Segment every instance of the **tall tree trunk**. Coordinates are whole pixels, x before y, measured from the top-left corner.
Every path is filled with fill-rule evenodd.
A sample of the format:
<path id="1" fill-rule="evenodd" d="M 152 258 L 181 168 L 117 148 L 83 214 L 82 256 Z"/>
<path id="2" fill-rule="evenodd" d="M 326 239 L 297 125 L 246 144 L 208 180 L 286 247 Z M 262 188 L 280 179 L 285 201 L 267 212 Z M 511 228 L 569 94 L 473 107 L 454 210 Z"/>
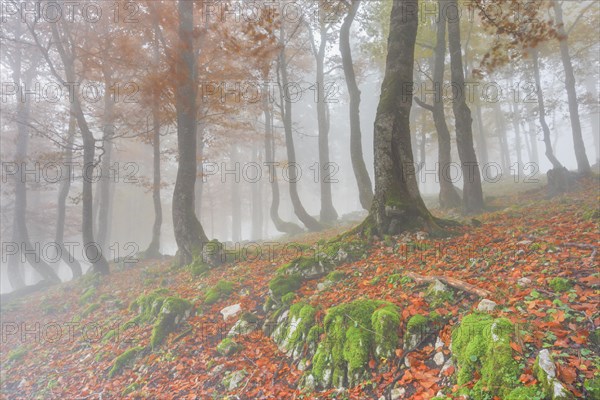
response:
<path id="1" fill-rule="evenodd" d="M 66 178 L 61 182 L 58 195 L 57 208 L 57 221 L 55 239 L 56 245 L 60 248 L 61 254 L 61 259 L 68 265 L 72 272 L 74 280 L 82 275 L 82 269 L 78 260 L 73 257 L 64 245 L 64 233 L 66 213 L 66 200 L 70 191 L 71 181 L 71 169 L 70 165 L 73 157 L 73 148 L 76 131 L 76 121 L 72 113 L 69 118 L 68 136 L 64 156 L 64 165 L 68 166 L 68 173 Z"/>
<path id="2" fill-rule="evenodd" d="M 413 98 L 412 91 L 406 89 L 413 86 L 414 51 L 418 24 L 418 0 L 395 0 L 392 6 L 385 73 L 374 126 L 375 176 L 375 194 L 369 216 L 363 225 L 363 229 L 368 229 L 367 234 L 396 234 L 404 230 L 415 228 L 437 230 L 438 226 L 427 209 L 420 195 L 416 179 L 411 143 L 410 124 L 410 112 Z"/>
<path id="3" fill-rule="evenodd" d="M 240 242 L 242 238 L 242 223 L 241 200 L 241 180 L 238 179 L 238 174 L 236 173 L 231 181 L 231 187 L 230 191 L 231 199 L 232 231 L 232 241 L 236 243 Z M 236 143 L 232 143 L 230 150 L 230 160 L 236 171 L 239 163 L 238 147 Z"/>
<path id="4" fill-rule="evenodd" d="M 103 139 L 102 140 L 104 151 L 101 157 L 101 164 L 100 162 L 101 172 L 97 194 L 99 201 L 99 206 L 97 224 L 97 240 L 104 253 L 108 254 L 108 244 L 110 232 L 109 227 L 110 222 L 109 217 L 111 206 L 111 182 L 110 171 L 114 131 L 114 114 L 115 102 L 111 95 L 109 88 L 112 86 L 112 76 L 109 67 L 104 67 L 103 70 L 105 82 Z"/>
<path id="5" fill-rule="evenodd" d="M 27 261 L 40 275 L 44 279 L 52 283 L 59 283 L 60 279 L 53 269 L 43 260 L 40 253 L 33 250 L 42 246 L 34 246 L 29 237 L 26 220 L 27 204 L 27 190 L 26 175 L 20 174 L 15 178 L 15 201 L 13 225 L 13 241 Z M 31 102 L 28 95 L 24 101 L 17 101 L 17 139 L 15 157 L 15 161 L 21 169 L 26 165 L 28 148 L 29 134 L 28 129 L 31 107 Z M 36 75 L 39 60 L 33 60 L 29 69 L 23 73 L 22 56 L 21 50 L 19 47 L 13 60 L 13 81 L 23 87 L 31 87 L 31 83 Z M 19 255 L 15 255 L 9 259 L 7 274 L 10 282 L 14 289 L 21 289 L 26 285 L 20 267 Z"/>
<path id="6" fill-rule="evenodd" d="M 589 116 L 592 129 L 592 135 L 594 143 L 595 151 L 595 163 L 600 163 L 600 103 L 598 97 L 598 89 L 597 87 L 598 83 L 593 76 L 589 76 L 586 82 L 588 92 L 591 96 L 593 101 L 591 105 L 591 111 Z"/>
<path id="7" fill-rule="evenodd" d="M 82 236 L 84 244 L 84 252 L 87 259 L 92 265 L 94 273 L 109 274 L 109 265 L 103 253 L 94 236 L 93 186 L 95 162 L 95 139 L 87 123 L 82 107 L 78 92 L 74 90 L 71 106 L 81 132 L 83 141 L 82 217 Z M 61 38 L 58 29 L 58 24 L 52 24 L 52 35 L 65 70 L 66 82 L 57 74 L 47 51 L 36 37 L 36 43 L 50 66 L 53 73 L 64 86 L 68 82 L 76 82 L 74 46 L 69 39 L 71 35 Z M 64 29 L 68 29 L 68 24 L 63 24 Z M 70 45 L 66 48 L 63 43 Z"/>
<path id="8" fill-rule="evenodd" d="M 277 174 L 274 167 L 275 151 L 273 127 L 273 118 L 269 104 L 268 91 L 268 83 L 267 78 L 265 75 L 263 87 L 263 110 L 265 122 L 265 137 L 264 141 L 265 147 L 265 160 L 270 175 L 269 179 L 272 197 L 269 214 L 277 231 L 289 234 L 296 234 L 301 232 L 302 228 L 295 224 L 290 222 L 283 221 L 279 215 L 280 195 Z"/>
<path id="9" fill-rule="evenodd" d="M 249 182 L 251 186 L 252 210 L 252 229 L 251 240 L 258 240 L 262 238 L 263 209 L 262 192 L 262 178 L 255 182 Z M 262 160 L 261 153 L 256 144 L 253 144 L 252 152 L 253 156 L 253 161 L 258 165 L 262 165 Z M 253 176 L 249 178 L 254 178 Z"/>
<path id="10" fill-rule="evenodd" d="M 453 97 L 453 108 L 455 119 L 458 152 L 461 162 L 463 182 L 463 205 L 465 213 L 474 213 L 482 211 L 484 206 L 480 172 L 473 144 L 472 121 L 471 112 L 466 103 L 465 88 L 465 80 L 463 70 L 460 37 L 460 12 L 456 0 L 448 0 L 446 4 L 453 7 L 447 7 L 445 13 L 448 21 L 449 45 L 451 60 L 451 74 L 453 87 L 460 88 Z M 454 10 L 453 14 L 448 12 Z"/>
<path id="11" fill-rule="evenodd" d="M 579 173 L 583 174 L 587 174 L 591 173 L 590 164 L 586 154 L 585 145 L 583 139 L 580 118 L 579 114 L 574 72 L 569 51 L 568 36 L 565 30 L 564 26 L 562 8 L 558 1 L 554 0 L 553 4 L 556 17 L 557 29 L 559 37 L 561 58 L 565 74 L 565 85 L 567 93 L 570 119 L 575 153 Z"/>
<path id="12" fill-rule="evenodd" d="M 512 114 L 511 119 L 515 136 L 515 147 L 517 159 L 517 167 L 516 172 L 518 177 L 522 176 L 523 165 L 521 143 L 521 138 L 520 123 L 521 117 L 518 102 L 512 100 L 511 105 L 511 110 Z M 511 77 L 510 82 L 510 86 L 513 87 L 513 82 Z"/>
<path id="13" fill-rule="evenodd" d="M 159 107 L 161 94 L 157 88 L 153 86 L 152 99 L 152 129 L 153 135 L 152 139 L 153 153 L 153 186 L 152 192 L 154 212 L 154 219 L 151 242 L 145 252 L 146 258 L 156 258 L 160 256 L 160 242 L 162 222 L 161 183 L 161 162 L 160 157 L 161 153 L 160 146 L 160 109 Z M 153 58 L 155 71 L 158 71 L 160 63 L 159 40 L 159 29 L 156 13 L 152 9 L 153 25 Z"/>
<path id="14" fill-rule="evenodd" d="M 475 117 L 477 124 L 477 133 L 475 136 L 476 145 L 477 149 L 477 154 L 482 165 L 486 165 L 489 161 L 489 156 L 488 152 L 486 134 L 485 127 L 483 121 L 482 108 L 479 98 L 475 103 Z"/>
<path id="15" fill-rule="evenodd" d="M 433 78 L 436 92 L 432 112 L 438 138 L 438 174 L 440 185 L 439 201 L 442 208 L 452 208 L 459 207 L 461 203 L 461 199 L 453 183 L 450 174 L 450 167 L 452 163 L 451 150 L 451 136 L 446 121 L 442 92 L 444 77 L 446 50 L 446 21 L 443 15 L 444 12 L 441 1 L 438 2 L 438 13 L 436 39 L 436 44 L 434 58 L 434 67 Z"/>
<path id="16" fill-rule="evenodd" d="M 500 148 L 500 153 L 501 165 L 502 169 L 500 172 L 501 174 L 510 171 L 510 153 L 508 143 L 507 126 L 506 119 L 500 105 L 497 101 L 494 105 L 496 123 L 497 135 L 499 140 Z"/>
<path id="17" fill-rule="evenodd" d="M 329 143 L 329 135 L 330 125 L 327 98 L 325 93 L 324 72 L 325 53 L 327 41 L 327 29 L 323 18 L 319 20 L 320 41 L 319 48 L 317 48 L 312 30 L 309 25 L 308 30 L 314 55 L 316 62 L 316 78 L 318 137 L 319 165 L 319 181 L 321 198 L 320 221 L 323 223 L 329 223 L 333 222 L 337 219 L 338 215 L 333 205 L 331 186 L 330 180 L 326 178 L 330 166 Z"/>
<path id="18" fill-rule="evenodd" d="M 554 169 L 562 169 L 563 165 L 558 160 L 555 156 L 552 147 L 550 130 L 546 121 L 545 114 L 545 108 L 543 94 L 541 86 L 541 82 L 539 66 L 538 51 L 537 49 L 531 49 L 532 60 L 534 77 L 536 85 L 536 91 L 537 95 L 539 120 L 542 127 L 545 147 L 545 155 L 551 163 Z"/>
<path id="19" fill-rule="evenodd" d="M 307 213 L 300 200 L 297 187 L 298 178 L 295 151 L 293 139 L 292 112 L 292 105 L 289 91 L 287 66 L 287 62 L 285 52 L 285 46 L 282 46 L 278 59 L 278 83 L 280 95 L 280 104 L 285 134 L 285 138 L 289 169 L 289 190 L 291 199 L 295 214 L 306 227 L 311 231 L 319 231 L 324 228 L 318 221 Z M 284 24 L 282 23 L 280 27 L 280 38 L 281 44 L 285 42 Z"/>
<path id="20" fill-rule="evenodd" d="M 177 61 L 177 74 L 178 78 L 176 92 L 177 131 L 179 162 L 173 197 L 172 209 L 175 238 L 178 248 L 179 264 L 183 265 L 191 263 L 195 257 L 199 256 L 203 245 L 208 241 L 201 225 L 194 212 L 195 202 L 195 186 L 197 171 L 196 146 L 196 96 L 197 92 L 196 71 L 196 64 L 193 41 L 194 20 L 193 15 L 193 2 L 182 0 L 178 0 L 178 6 L 179 26 L 178 33 L 180 48 Z"/>
<path id="21" fill-rule="evenodd" d="M 339 48 L 342 60 L 342 64 L 350 99 L 349 106 L 350 130 L 350 153 L 353 170 L 358 186 L 360 204 L 365 210 L 369 210 L 373 198 L 372 183 L 367 170 L 364 160 L 362 146 L 362 138 L 360 126 L 360 101 L 361 93 L 358 87 L 354 70 L 350 42 L 350 29 L 360 4 L 361 0 L 352 0 L 347 14 L 340 28 Z"/>
<path id="22" fill-rule="evenodd" d="M 534 120 L 535 111 L 535 107 L 531 104 L 528 108 L 528 113 L 529 115 L 527 119 L 528 125 L 528 133 L 531 152 L 529 155 L 529 161 L 539 166 L 539 153 L 537 143 L 538 145 L 537 132 L 537 127 Z"/>
<path id="23" fill-rule="evenodd" d="M 162 221 L 161 186 L 161 181 L 160 138 L 159 101 L 159 94 L 155 91 L 153 94 L 152 114 L 153 128 L 153 139 L 152 143 L 153 147 L 153 196 L 154 215 L 155 217 L 152 230 L 152 239 L 145 253 L 146 257 L 151 258 L 155 258 L 160 256 L 160 241 Z"/>

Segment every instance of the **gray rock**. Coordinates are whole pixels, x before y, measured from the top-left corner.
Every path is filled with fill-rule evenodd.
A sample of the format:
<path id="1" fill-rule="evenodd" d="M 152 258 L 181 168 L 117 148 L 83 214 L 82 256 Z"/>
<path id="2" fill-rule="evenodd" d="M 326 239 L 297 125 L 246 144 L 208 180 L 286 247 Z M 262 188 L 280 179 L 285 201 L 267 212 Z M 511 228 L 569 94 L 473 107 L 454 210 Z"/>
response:
<path id="1" fill-rule="evenodd" d="M 530 285 L 532 281 L 528 278 L 527 277 L 523 277 L 519 279 L 518 279 L 517 283 L 521 286 L 526 286 Z"/>
<path id="2" fill-rule="evenodd" d="M 222 383 L 229 391 L 235 390 L 247 375 L 246 371 L 242 370 L 239 370 L 228 374 L 226 376 L 223 380 Z"/>
<path id="3" fill-rule="evenodd" d="M 232 317 L 236 315 L 241 311 L 241 307 L 239 303 L 224 308 L 219 312 L 222 314 L 225 321 Z"/>
<path id="4" fill-rule="evenodd" d="M 442 366 L 444 364 L 445 360 L 444 354 L 442 352 L 438 352 L 434 355 L 433 359 L 434 363 L 438 366 Z"/>
<path id="5" fill-rule="evenodd" d="M 404 388 L 393 388 L 390 394 L 392 400 L 397 400 L 403 397 L 405 397 L 404 396 L 406 392 Z"/>
<path id="6" fill-rule="evenodd" d="M 477 310 L 483 312 L 489 312 L 493 311 L 496 307 L 496 303 L 488 299 L 482 299 L 479 303 L 477 307 Z"/>

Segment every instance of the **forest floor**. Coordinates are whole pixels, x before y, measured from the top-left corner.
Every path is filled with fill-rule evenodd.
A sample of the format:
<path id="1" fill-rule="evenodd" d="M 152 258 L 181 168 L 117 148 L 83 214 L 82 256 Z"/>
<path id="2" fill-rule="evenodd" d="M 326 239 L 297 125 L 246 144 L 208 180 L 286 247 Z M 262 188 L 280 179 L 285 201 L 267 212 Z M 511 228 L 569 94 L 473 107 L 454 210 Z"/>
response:
<path id="1" fill-rule="evenodd" d="M 135 398 L 238 398 L 257 399 L 328 398 L 377 399 L 396 383 L 404 387 L 406 399 L 431 399 L 442 388 L 445 375 L 452 375 L 453 367 L 440 375 L 440 367 L 428 361 L 437 350 L 429 344 L 404 355 L 400 342 L 395 355 L 410 361 L 410 367 L 391 359 L 385 373 L 373 370 L 371 379 L 342 393 L 333 390 L 309 393 L 296 389 L 306 367 L 286 356 L 261 328 L 235 339 L 243 348 L 233 355 L 223 356 L 215 349 L 236 321 L 236 317 L 224 321 L 221 309 L 236 304 L 264 320 L 263 305 L 269 293 L 269 283 L 280 266 L 288 261 L 282 250 L 272 256 L 257 260 L 244 259 L 193 277 L 189 268 L 173 268 L 171 259 L 141 261 L 131 268 L 115 265 L 111 274 L 98 280 L 89 275 L 75 282 L 68 282 L 2 306 L 1 398 L 107 399 L 128 396 Z M 587 397 L 583 382 L 599 374 L 600 348 L 590 342 L 590 333 L 600 326 L 600 280 L 597 253 L 600 220 L 598 179 L 583 182 L 571 193 L 549 199 L 544 188 L 522 191 L 508 191 L 487 201 L 490 210 L 454 229 L 449 237 L 439 239 L 415 233 L 383 238 L 371 244 L 367 257 L 337 266 L 345 278 L 324 288 L 319 279 L 304 282 L 295 297 L 314 305 L 321 317 L 329 307 L 359 298 L 383 299 L 400 307 L 402 328 L 411 316 L 434 312 L 449 317 L 439 333 L 446 355 L 451 333 L 462 316 L 476 308 L 480 300 L 476 294 L 458 290 L 434 311 L 425 299 L 426 286 L 410 279 L 390 279 L 409 275 L 449 277 L 490 292 L 489 299 L 499 304 L 493 314 L 507 318 L 521 329 L 520 339 L 511 344 L 521 372 L 520 381 L 524 386 L 536 383 L 532 369 L 539 350 L 548 348 L 557 364 L 557 376 L 576 397 Z M 153 324 L 126 326 L 137 314 L 128 307 L 142 294 L 159 288 L 166 288 L 169 293 L 191 301 L 195 310 L 158 348 L 148 350 Z M 233 290 L 208 306 L 204 300 L 207 291 L 221 280 L 233 282 Z M 109 373 L 119 355 L 139 345 L 144 348 L 111 378 Z M 328 232 L 303 236 L 298 241 L 308 243 L 333 237 L 343 229 L 337 228 Z M 239 384 L 224 388 L 221 381 L 228 372 L 244 370 Z M 444 389 L 450 394 L 459 388 L 451 384 Z M 568 282 L 568 288 L 560 287 L 556 282 Z"/>

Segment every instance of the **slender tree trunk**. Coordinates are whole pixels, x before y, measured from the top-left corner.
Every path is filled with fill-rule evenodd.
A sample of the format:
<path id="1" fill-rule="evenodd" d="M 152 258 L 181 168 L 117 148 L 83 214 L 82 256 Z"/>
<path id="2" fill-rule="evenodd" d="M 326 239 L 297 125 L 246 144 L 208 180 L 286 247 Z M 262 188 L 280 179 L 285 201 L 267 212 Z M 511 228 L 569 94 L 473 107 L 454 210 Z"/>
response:
<path id="1" fill-rule="evenodd" d="M 151 258 L 155 258 L 160 256 L 160 241 L 162 221 L 161 186 L 161 181 L 160 138 L 159 101 L 159 93 L 153 93 L 152 115 L 153 127 L 153 191 L 153 202 L 155 218 L 153 225 L 151 241 L 145 253 L 146 257 Z"/>
<path id="2" fill-rule="evenodd" d="M 529 116 L 528 121 L 528 127 L 530 142 L 531 151 L 530 158 L 530 162 L 532 162 L 539 166 L 539 153 L 537 143 L 538 145 L 537 134 L 537 128 L 533 118 Z M 534 115 L 535 111 L 533 106 L 529 110 L 530 115 Z"/>
<path id="3" fill-rule="evenodd" d="M 252 181 L 248 183 L 251 185 L 252 213 L 252 229 L 251 240 L 258 240 L 262 238 L 263 207 L 262 194 L 262 179 L 258 179 L 256 182 Z M 256 144 L 253 144 L 252 148 L 253 160 L 257 165 L 262 165 L 261 154 Z M 254 178 L 253 176 L 249 178 Z"/>
<path id="4" fill-rule="evenodd" d="M 363 229 L 367 229 L 367 234 L 396 234 L 407 229 L 416 228 L 431 230 L 437 230 L 438 226 L 427 209 L 420 195 L 415 175 L 414 161 L 412 153 L 410 127 L 410 113 L 413 97 L 411 91 L 406 89 L 413 86 L 414 51 L 418 24 L 418 0 L 395 0 L 392 6 L 385 73 L 374 126 L 375 178 L 375 194 L 369 216 L 363 225 Z"/>
<path id="5" fill-rule="evenodd" d="M 265 122 L 265 159 L 269 174 L 269 180 L 271 189 L 272 197 L 269 213 L 275 227 L 277 231 L 289 234 L 296 234 L 301 232 L 302 228 L 295 224 L 290 222 L 283 221 L 279 215 L 280 196 L 278 180 L 274 162 L 275 156 L 275 152 L 273 126 L 273 117 L 269 106 L 268 89 L 268 84 L 267 79 L 265 76 L 263 88 L 263 110 Z"/>
<path id="6" fill-rule="evenodd" d="M 114 131 L 114 115 L 115 101 L 111 97 L 110 89 L 108 90 L 112 85 L 112 80 L 111 73 L 107 66 L 104 69 L 105 87 L 104 104 L 104 113 L 103 144 L 104 151 L 100 165 L 101 169 L 100 181 L 98 185 L 98 190 L 97 194 L 99 201 L 99 206 L 97 224 L 98 228 L 97 235 L 97 240 L 104 253 L 108 254 L 108 243 L 110 234 L 109 227 L 109 215 L 111 207 L 111 182 L 110 171 Z"/>
<path id="7" fill-rule="evenodd" d="M 42 278 L 52 283 L 59 283 L 60 279 L 53 269 L 43 260 L 40 253 L 33 250 L 42 246 L 34 246 L 29 237 L 26 220 L 27 206 L 27 188 L 26 175 L 20 174 L 15 181 L 15 201 L 13 225 L 13 242 L 20 249 L 20 254 L 25 256 L 26 261 L 39 273 Z M 31 107 L 31 102 L 28 95 L 25 100 L 17 102 L 17 137 L 15 161 L 21 169 L 26 165 L 28 148 L 29 134 L 28 129 Z M 37 72 L 38 60 L 32 61 L 30 68 L 23 73 L 22 56 L 21 49 L 17 49 L 17 53 L 13 61 L 13 81 L 29 88 Z M 21 289 L 26 285 L 20 267 L 19 255 L 15 255 L 9 259 L 7 274 L 10 282 L 14 289 Z"/>
<path id="8" fill-rule="evenodd" d="M 193 15 L 193 2 L 182 0 L 178 0 L 179 28 L 178 32 L 180 47 L 177 63 L 177 73 L 178 79 L 176 91 L 177 131 L 179 162 L 173 197 L 172 209 L 175 238 L 178 248 L 179 264 L 183 265 L 191 263 L 195 257 L 199 256 L 203 246 L 208 240 L 194 211 L 195 203 L 195 186 L 197 171 L 196 148 L 196 115 L 197 111 L 196 102 L 197 87 L 196 78 L 196 65 L 193 41 L 194 20 Z"/>
<path id="9" fill-rule="evenodd" d="M 552 147 L 550 130 L 546 121 L 545 114 L 545 108 L 543 94 L 541 86 L 541 82 L 539 66 L 538 53 L 538 49 L 532 49 L 531 51 L 534 77 L 536 85 L 537 98 L 538 102 L 538 108 L 539 120 L 542 127 L 545 147 L 545 155 L 551 163 L 554 169 L 562 169 L 563 165 L 558 160 L 555 156 Z"/>
<path id="10" fill-rule="evenodd" d="M 482 165 L 486 165 L 489 161 L 489 156 L 488 152 L 486 134 L 485 127 L 483 121 L 482 108 L 479 99 L 475 103 L 475 117 L 477 124 L 477 133 L 475 137 L 477 148 L 477 154 Z"/>
<path id="11" fill-rule="evenodd" d="M 60 248 L 61 254 L 61 258 L 68 265 L 72 272 L 74 280 L 82 275 L 82 269 L 78 260 L 73 257 L 64 245 L 64 233 L 66 213 L 66 200 L 70 191 L 71 181 L 71 169 L 70 164 L 72 163 L 74 139 L 76 132 L 76 121 L 72 113 L 69 118 L 69 122 L 67 143 L 65 148 L 64 163 L 68 169 L 67 177 L 61 182 L 58 196 L 57 207 L 57 221 L 55 239 L 56 245 Z"/>
<path id="12" fill-rule="evenodd" d="M 318 221 L 307 213 L 300 200 L 297 187 L 298 176 L 294 144 L 293 140 L 292 109 L 291 97 L 288 88 L 287 62 L 285 54 L 285 48 L 283 45 L 279 54 L 278 65 L 278 80 L 282 115 L 285 134 L 285 138 L 288 161 L 290 166 L 289 170 L 289 186 L 290 196 L 295 214 L 306 227 L 311 231 L 319 231 L 324 228 Z M 283 24 L 280 25 L 280 40 L 283 44 L 285 40 L 285 34 Z"/>
<path id="13" fill-rule="evenodd" d="M 586 154 L 582 133 L 575 82 L 575 78 L 569 50 L 568 40 L 568 36 L 564 28 L 563 15 L 562 8 L 558 1 L 554 0 L 553 4 L 556 17 L 557 29 L 559 37 L 561 58 L 565 73 L 565 85 L 567 93 L 570 119 L 575 153 L 579 174 L 587 174 L 591 173 L 590 164 Z"/>
<path id="14" fill-rule="evenodd" d="M 595 158 L 594 162 L 597 164 L 600 163 L 600 103 L 598 97 L 598 89 L 597 87 L 598 83 L 594 77 L 590 76 L 586 81 L 586 85 L 589 92 L 593 100 L 591 107 L 591 111 L 589 116 L 592 129 L 592 135 L 594 143 L 595 153 Z"/>
<path id="15" fill-rule="evenodd" d="M 461 160 L 463 183 L 463 204 L 465 213 L 474 213 L 482 211 L 484 206 L 480 172 L 473 144 L 472 121 L 471 112 L 466 103 L 464 74 L 463 70 L 460 37 L 460 12 L 456 0 L 450 0 L 446 2 L 448 6 L 445 13 L 448 19 L 449 47 L 451 59 L 451 74 L 453 86 L 460 88 L 454 96 L 453 107 L 455 118 L 458 154 Z"/>
<path id="16" fill-rule="evenodd" d="M 521 121 L 520 109 L 517 101 L 512 101 L 511 104 L 512 117 L 511 119 L 515 136 L 515 147 L 517 159 L 517 168 L 516 172 L 518 177 L 522 176 L 523 164 L 522 155 L 521 142 L 520 119 Z M 513 87 L 513 82 L 511 77 L 510 82 L 510 86 Z"/>
<path id="17" fill-rule="evenodd" d="M 438 174 L 440 185 L 439 201 L 442 208 L 452 208 L 459 207 L 461 203 L 461 199 L 453 183 L 450 174 L 450 167 L 452 163 L 451 150 L 451 136 L 446 121 L 442 92 L 444 77 L 446 50 L 446 21 L 444 17 L 442 3 L 438 1 L 438 14 L 436 38 L 436 44 L 434 58 L 434 67 L 433 78 L 436 91 L 432 110 L 438 138 Z"/>
<path id="18" fill-rule="evenodd" d="M 241 196 L 241 182 L 237 173 L 231 180 L 231 187 L 230 191 L 231 197 L 232 233 L 232 241 L 236 243 L 240 242 L 242 238 L 242 227 Z M 234 168 L 238 169 L 239 162 L 238 147 L 236 143 L 232 143 L 230 149 L 230 161 Z"/>
<path id="19" fill-rule="evenodd" d="M 314 55 L 316 62 L 317 110 L 319 161 L 319 179 L 321 198 L 320 222 L 325 223 L 329 223 L 333 222 L 337 219 L 338 215 L 333 205 L 331 186 L 330 180 L 326 178 L 330 166 L 329 143 L 329 135 L 330 125 L 327 98 L 324 92 L 324 71 L 325 53 L 327 42 L 327 29 L 324 22 L 320 21 L 319 25 L 320 31 L 320 43 L 317 49 L 313 33 L 309 25 L 308 30 Z"/>
<path id="20" fill-rule="evenodd" d="M 499 140 L 500 148 L 500 156 L 502 169 L 500 172 L 501 174 L 510 171 L 510 167 L 511 163 L 508 143 L 507 126 L 506 120 L 502 109 L 499 103 L 495 102 L 494 106 L 496 122 L 497 134 Z"/>
<path id="21" fill-rule="evenodd" d="M 349 106 L 350 128 L 350 153 L 353 170 L 358 186 L 360 204 L 365 210 L 369 210 L 373 198 L 372 183 L 367 170 L 364 160 L 362 146 L 362 136 L 360 126 L 360 101 L 361 93 L 358 87 L 354 70 L 350 42 L 350 29 L 360 4 L 361 0 L 352 0 L 347 14 L 341 26 L 340 31 L 339 47 L 342 60 L 342 64 L 350 100 Z"/>

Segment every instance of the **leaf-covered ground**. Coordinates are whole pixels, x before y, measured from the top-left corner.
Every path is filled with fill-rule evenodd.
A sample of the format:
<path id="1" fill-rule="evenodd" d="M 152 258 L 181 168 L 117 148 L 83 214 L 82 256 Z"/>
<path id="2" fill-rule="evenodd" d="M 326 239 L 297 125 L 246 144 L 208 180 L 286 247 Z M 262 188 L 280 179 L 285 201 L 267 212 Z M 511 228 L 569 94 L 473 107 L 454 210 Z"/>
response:
<path id="1" fill-rule="evenodd" d="M 263 320 L 265 316 L 262 306 L 268 294 L 268 283 L 280 266 L 290 259 L 292 250 L 267 259 L 253 260 L 249 252 L 242 261 L 195 276 L 186 268 L 171 268 L 172 260 L 139 262 L 134 268 L 113 268 L 113 274 L 99 281 L 89 277 L 2 305 L 1 378 L 2 398 L 153 398 L 223 398 L 228 395 L 251 399 L 296 398 L 379 398 L 397 381 L 406 389 L 405 398 L 426 399 L 434 397 L 453 368 L 440 376 L 440 368 L 429 362 L 436 350 L 428 345 L 405 355 L 399 342 L 396 357 L 405 356 L 411 367 L 390 358 L 388 372 L 374 373 L 371 380 L 344 392 L 305 393 L 296 389 L 303 373 L 297 364 L 285 356 L 261 329 L 236 339 L 244 348 L 232 356 L 222 356 L 215 349 L 236 321 L 236 317 L 225 321 L 219 310 L 237 303 Z M 548 200 L 543 189 L 499 197 L 487 203 L 495 211 L 484 214 L 454 230 L 449 238 L 438 239 L 415 233 L 385 238 L 372 244 L 368 257 L 337 267 L 347 275 L 330 287 L 318 289 L 319 279 L 305 282 L 295 296 L 317 307 L 319 320 L 329 307 L 359 298 L 381 299 L 396 304 L 401 311 L 403 329 L 411 316 L 433 312 L 425 297 L 426 286 L 404 278 L 407 273 L 455 278 L 491 292 L 490 299 L 498 303 L 496 314 L 507 318 L 518 326 L 518 340 L 511 344 L 522 373 L 519 379 L 524 386 L 536 383 L 531 369 L 539 349 L 548 348 L 557 364 L 558 377 L 577 397 L 584 397 L 583 381 L 597 375 L 600 357 L 598 346 L 591 344 L 590 331 L 600 326 L 600 278 L 595 248 L 599 240 L 598 181 L 586 181 L 577 191 Z M 111 379 L 108 375 L 117 357 L 135 346 L 148 346 L 153 324 L 126 324 L 137 315 L 128 306 L 140 295 L 162 287 L 194 304 L 196 311 L 159 348 L 144 350 Z M 449 322 L 439 331 L 447 354 L 451 331 L 462 315 L 474 309 L 480 298 L 465 292 L 456 291 L 435 310 Z M 233 281 L 233 291 L 210 306 L 204 303 L 206 292 L 220 280 Z M 220 384 L 228 371 L 246 371 L 242 381 L 230 393 Z M 308 235 L 301 240 L 308 243 L 337 234 L 340 229 L 318 236 Z"/>

